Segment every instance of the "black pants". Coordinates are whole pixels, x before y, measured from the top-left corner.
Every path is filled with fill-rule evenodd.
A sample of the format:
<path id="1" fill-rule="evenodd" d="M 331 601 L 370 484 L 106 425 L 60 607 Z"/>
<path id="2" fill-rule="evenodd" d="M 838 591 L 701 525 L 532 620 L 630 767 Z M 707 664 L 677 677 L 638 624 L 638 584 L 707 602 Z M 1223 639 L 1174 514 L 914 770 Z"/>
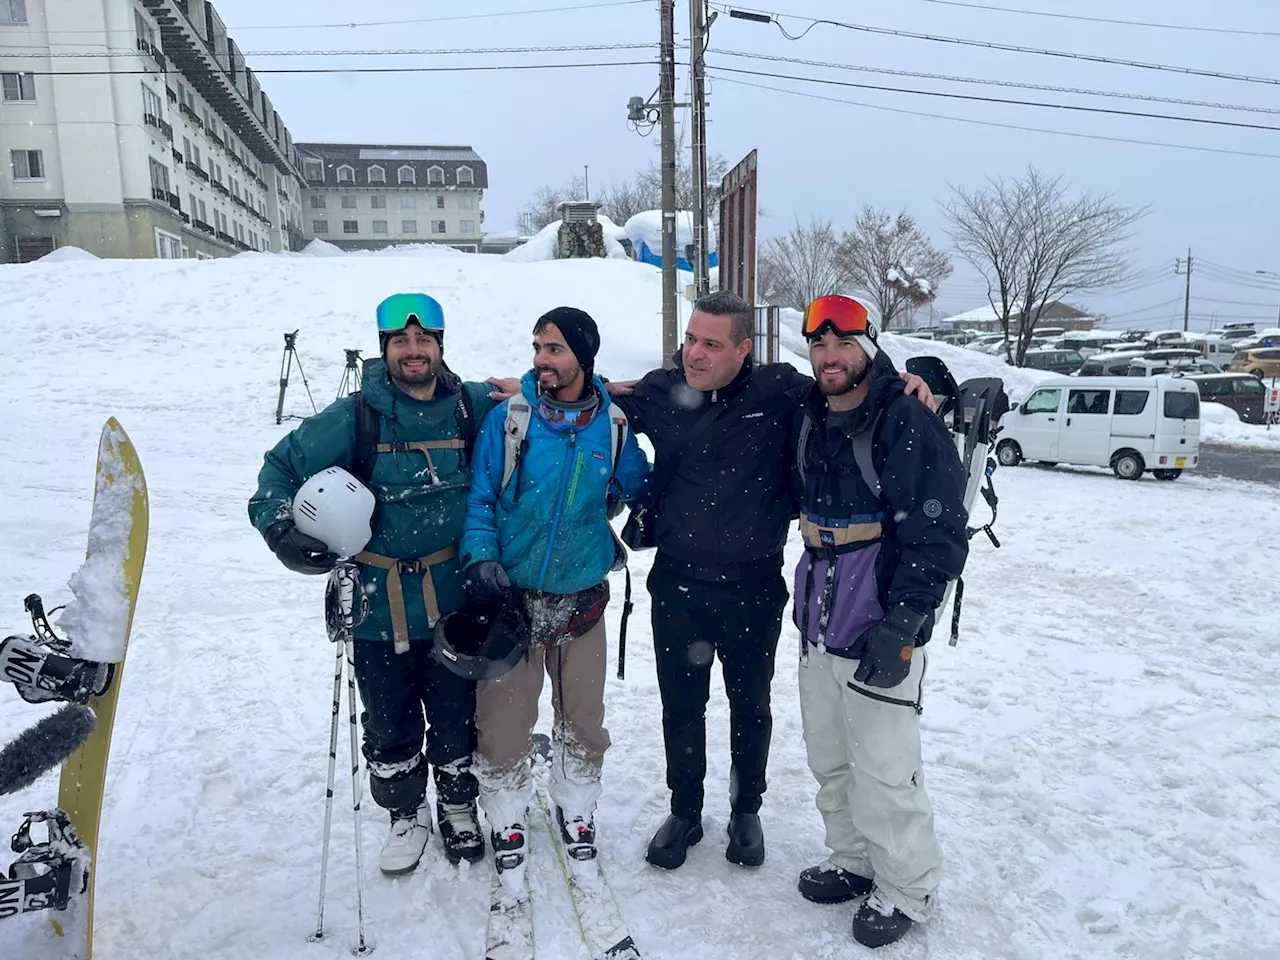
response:
<path id="1" fill-rule="evenodd" d="M 705 717 L 713 659 L 719 655 L 730 709 L 731 807 L 735 813 L 756 813 L 766 788 L 766 768 L 772 728 L 770 689 L 787 590 L 780 572 L 743 581 L 713 583 L 685 578 L 655 566 L 648 579 L 658 680 L 663 707 L 663 728 L 672 813 L 689 819 L 701 815 L 706 768 Z"/>
<path id="2" fill-rule="evenodd" d="M 377 805 L 402 813 L 417 809 L 424 798 L 428 780 L 428 764 L 434 768 L 439 801 L 458 804 L 475 799 L 479 787 L 469 767 L 476 742 L 475 715 L 475 683 L 455 675 L 433 659 L 431 640 L 414 640 L 405 654 L 396 654 L 392 643 L 374 640 L 354 641 L 355 673 L 362 701 L 363 753 L 370 766 L 370 791 Z"/>

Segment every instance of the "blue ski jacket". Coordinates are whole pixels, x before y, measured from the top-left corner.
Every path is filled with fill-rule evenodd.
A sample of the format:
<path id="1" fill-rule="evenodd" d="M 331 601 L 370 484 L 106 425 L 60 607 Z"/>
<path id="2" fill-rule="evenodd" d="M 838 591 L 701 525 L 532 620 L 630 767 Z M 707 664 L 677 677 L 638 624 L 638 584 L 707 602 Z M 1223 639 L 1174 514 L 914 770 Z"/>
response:
<path id="1" fill-rule="evenodd" d="M 500 561 L 515 586 L 549 593 L 572 594 L 599 585 L 613 565 L 615 547 L 607 516 L 607 500 L 613 476 L 623 503 L 647 495 L 652 468 L 630 429 L 617 464 L 612 470 L 611 430 L 607 413 L 608 397 L 602 380 L 593 377 L 592 384 L 602 403 L 585 427 L 548 423 L 540 414 L 533 371 L 522 377 L 522 393 L 533 408 L 521 464 L 499 496 L 504 466 L 504 438 L 509 402 L 500 403 L 485 419 L 476 446 L 460 550 L 463 566 L 486 560 Z"/>

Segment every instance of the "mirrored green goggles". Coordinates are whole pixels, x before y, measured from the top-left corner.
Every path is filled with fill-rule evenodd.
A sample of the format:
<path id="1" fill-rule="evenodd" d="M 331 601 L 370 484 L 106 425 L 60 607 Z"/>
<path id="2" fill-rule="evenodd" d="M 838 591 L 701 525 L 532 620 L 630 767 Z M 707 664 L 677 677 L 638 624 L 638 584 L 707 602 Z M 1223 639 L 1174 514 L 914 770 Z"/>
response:
<path id="1" fill-rule="evenodd" d="M 403 330 L 410 321 L 414 321 L 424 330 L 444 331 L 445 325 L 442 307 L 436 300 L 426 294 L 414 293 L 405 293 L 389 296 L 377 306 L 377 325 L 380 333 L 391 333 Z"/>

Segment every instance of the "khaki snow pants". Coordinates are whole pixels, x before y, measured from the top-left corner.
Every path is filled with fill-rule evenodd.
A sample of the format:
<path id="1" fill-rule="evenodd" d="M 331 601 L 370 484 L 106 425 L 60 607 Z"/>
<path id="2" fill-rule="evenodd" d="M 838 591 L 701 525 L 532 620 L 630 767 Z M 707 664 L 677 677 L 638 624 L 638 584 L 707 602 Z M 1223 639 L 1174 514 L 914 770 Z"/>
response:
<path id="1" fill-rule="evenodd" d="M 825 823 L 825 841 L 837 866 L 873 878 L 877 887 L 896 907 L 913 920 L 926 921 L 933 912 L 940 877 L 941 851 L 935 835 L 933 810 L 925 790 L 917 709 L 921 699 L 926 660 L 925 647 L 916 647 L 909 676 L 896 688 L 877 688 L 852 681 L 860 661 L 833 655 L 806 643 L 798 669 L 802 721 L 808 764 L 819 784 L 816 803 Z"/>
<path id="2" fill-rule="evenodd" d="M 523 821 L 530 794 L 529 758 L 532 732 L 536 724 L 544 671 L 551 681 L 554 720 L 552 738 L 555 756 L 550 785 L 551 799 L 569 815 L 591 816 L 599 796 L 603 758 L 612 741 L 604 724 L 604 693 L 607 657 L 605 623 L 603 618 L 581 636 L 549 649 L 538 643 L 531 647 L 529 656 L 501 678 L 477 683 L 477 745 L 475 771 L 480 784 L 480 798 L 493 829 Z"/>

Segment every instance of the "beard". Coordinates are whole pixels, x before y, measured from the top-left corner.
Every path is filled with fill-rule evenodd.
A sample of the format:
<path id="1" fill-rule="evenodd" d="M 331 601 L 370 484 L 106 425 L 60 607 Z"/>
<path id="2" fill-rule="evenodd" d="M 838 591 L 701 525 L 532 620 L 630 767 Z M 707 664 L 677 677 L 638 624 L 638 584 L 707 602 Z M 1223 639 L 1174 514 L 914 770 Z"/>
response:
<path id="1" fill-rule="evenodd" d="M 858 388 L 868 377 L 870 370 L 870 363 L 865 361 L 855 368 L 841 367 L 840 371 L 843 375 L 833 382 L 826 379 L 822 370 L 816 371 L 816 378 L 820 391 L 827 396 L 841 396 Z"/>
<path id="2" fill-rule="evenodd" d="M 389 372 L 391 379 L 410 385 L 421 386 L 431 383 L 437 375 L 436 364 L 429 358 L 413 358 L 422 360 L 422 365 L 415 369 L 406 370 L 403 360 L 389 364 Z"/>
<path id="3" fill-rule="evenodd" d="M 570 385 L 576 380 L 582 371 L 580 367 L 576 366 L 566 370 L 560 370 L 550 366 L 534 367 L 538 377 L 537 382 L 539 389 L 546 393 L 552 393 Z M 545 378 L 544 374 L 551 374 Z"/>

